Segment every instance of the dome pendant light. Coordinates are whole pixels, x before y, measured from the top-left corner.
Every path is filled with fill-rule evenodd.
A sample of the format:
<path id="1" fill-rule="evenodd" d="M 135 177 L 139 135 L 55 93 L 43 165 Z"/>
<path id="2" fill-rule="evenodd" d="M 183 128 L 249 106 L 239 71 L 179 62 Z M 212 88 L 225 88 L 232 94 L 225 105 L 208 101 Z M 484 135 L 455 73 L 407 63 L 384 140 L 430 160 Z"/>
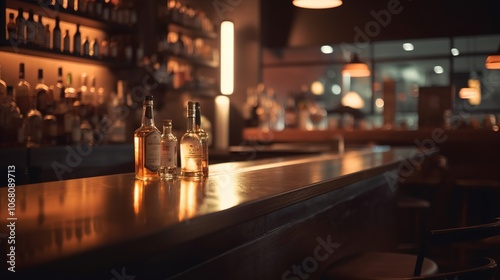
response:
<path id="1" fill-rule="evenodd" d="M 357 53 L 352 53 L 352 57 L 350 63 L 347 64 L 343 67 L 342 72 L 343 75 L 348 75 L 351 77 L 366 77 L 370 76 L 371 73 L 369 68 L 367 64 L 361 61 Z"/>
<path id="2" fill-rule="evenodd" d="M 293 5 L 297 7 L 309 9 L 323 9 L 334 8 L 339 6 L 342 5 L 342 0 L 293 0 Z"/>

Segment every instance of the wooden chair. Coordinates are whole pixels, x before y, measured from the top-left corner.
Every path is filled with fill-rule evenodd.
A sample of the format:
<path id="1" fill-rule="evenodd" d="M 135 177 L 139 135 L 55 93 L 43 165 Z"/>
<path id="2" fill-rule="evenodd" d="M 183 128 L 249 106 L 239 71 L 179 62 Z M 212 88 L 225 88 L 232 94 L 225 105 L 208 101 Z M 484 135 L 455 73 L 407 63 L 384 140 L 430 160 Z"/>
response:
<path id="1" fill-rule="evenodd" d="M 493 259 L 486 258 L 473 267 L 459 271 L 448 272 L 444 273 L 438 273 L 438 266 L 434 261 L 425 257 L 430 247 L 440 245 L 477 240 L 489 237 L 500 235 L 500 218 L 496 218 L 494 222 L 475 226 L 437 230 L 432 230 L 425 239 L 417 256 L 413 255 L 396 253 L 376 252 L 369 252 L 349 257 L 332 264 L 323 272 L 322 279 L 362 279 L 366 280 L 371 279 L 472 279 L 476 280 L 485 279 L 492 279 L 494 271 L 497 265 Z"/>

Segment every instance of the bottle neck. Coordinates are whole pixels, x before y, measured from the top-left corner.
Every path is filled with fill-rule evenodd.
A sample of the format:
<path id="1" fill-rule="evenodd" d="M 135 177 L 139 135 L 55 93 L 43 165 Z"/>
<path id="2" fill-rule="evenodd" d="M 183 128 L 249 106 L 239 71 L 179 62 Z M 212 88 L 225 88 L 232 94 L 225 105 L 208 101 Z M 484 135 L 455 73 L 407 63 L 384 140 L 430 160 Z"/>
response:
<path id="1" fill-rule="evenodd" d="M 190 131 L 194 131 L 196 127 L 195 116 L 189 116 L 187 119 L 187 130 Z"/>
<path id="2" fill-rule="evenodd" d="M 196 109 L 195 118 L 195 125 L 196 129 L 201 129 L 201 113 L 199 109 L 199 108 Z"/>
<path id="3" fill-rule="evenodd" d="M 143 113 L 142 120 L 141 122 L 142 126 L 154 126 L 154 119 L 153 115 L 154 115 L 152 102 L 145 102 L 143 106 Z"/>
<path id="4" fill-rule="evenodd" d="M 172 126 L 168 125 L 164 125 L 163 128 L 163 135 L 173 134 L 172 133 Z"/>

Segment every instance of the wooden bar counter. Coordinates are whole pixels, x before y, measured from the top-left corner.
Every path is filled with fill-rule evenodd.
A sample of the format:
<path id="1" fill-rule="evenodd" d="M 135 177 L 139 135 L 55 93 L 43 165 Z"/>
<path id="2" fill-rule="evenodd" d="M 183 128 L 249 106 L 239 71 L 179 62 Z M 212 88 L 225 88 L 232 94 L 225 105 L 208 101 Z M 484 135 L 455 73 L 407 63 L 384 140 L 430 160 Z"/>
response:
<path id="1" fill-rule="evenodd" d="M 397 175 L 402 166 L 432 153 L 409 148 L 370 147 L 337 154 L 332 153 L 242 162 L 232 162 L 210 165 L 210 177 L 197 181 L 182 179 L 146 182 L 135 180 L 133 173 L 42 183 L 15 187 L 15 192 L 8 188 L 0 189 L 2 273 L 13 279 L 24 277 L 60 279 L 301 279 L 306 275 L 316 280 L 326 265 L 345 256 L 365 250 L 391 248 L 396 244 L 393 209 L 397 186 Z M 9 193 L 15 193 L 15 206 L 8 202 Z M 15 254 L 15 263 L 8 263 L 9 255 Z M 14 264 L 16 273 L 7 271 Z M 9 237 L 16 244 L 8 244 Z"/>

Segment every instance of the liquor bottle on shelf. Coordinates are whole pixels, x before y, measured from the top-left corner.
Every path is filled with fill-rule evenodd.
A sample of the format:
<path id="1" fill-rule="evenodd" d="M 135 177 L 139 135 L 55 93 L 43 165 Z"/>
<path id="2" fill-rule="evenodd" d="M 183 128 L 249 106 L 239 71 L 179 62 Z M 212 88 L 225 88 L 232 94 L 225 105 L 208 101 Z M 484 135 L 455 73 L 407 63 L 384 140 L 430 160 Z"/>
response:
<path id="1" fill-rule="evenodd" d="M 52 37 L 52 49 L 56 51 L 61 51 L 61 38 L 60 21 L 59 17 L 56 17 L 55 20 L 55 26 L 53 30 Z"/>
<path id="2" fill-rule="evenodd" d="M 83 43 L 82 51 L 82 55 L 88 57 L 90 54 L 90 44 L 88 36 L 87 35 Z"/>
<path id="3" fill-rule="evenodd" d="M 199 102 L 195 102 L 196 109 L 195 124 L 195 128 L 196 132 L 199 136 L 202 144 L 202 166 L 203 176 L 207 177 L 209 173 L 209 157 L 208 144 L 209 136 L 203 129 L 201 123 L 201 113 L 200 104 Z"/>
<path id="4" fill-rule="evenodd" d="M 65 98 L 67 110 L 64 115 L 63 120 L 64 126 L 65 142 L 69 145 L 72 141 L 72 136 L 74 121 L 74 119 L 77 115 L 74 109 L 73 105 L 77 98 L 77 94 L 72 82 L 72 73 L 68 73 L 65 88 Z"/>
<path id="5" fill-rule="evenodd" d="M 113 3 L 112 4 L 111 0 L 105 0 L 103 4 L 102 16 L 101 16 L 104 21 L 109 21 L 111 16 L 111 12 Z"/>
<path id="6" fill-rule="evenodd" d="M 194 102 L 189 101 L 187 109 L 187 130 L 182 137 L 180 143 L 181 167 L 181 177 L 201 178 L 203 175 L 202 167 L 203 149 L 201 140 L 199 135 L 195 132 L 195 127 L 196 107 Z"/>
<path id="7" fill-rule="evenodd" d="M 97 58 L 99 57 L 99 42 L 97 38 L 96 37 L 92 43 L 92 45 L 90 51 L 90 56 Z"/>
<path id="8" fill-rule="evenodd" d="M 20 133 L 20 131 L 23 131 L 23 117 L 20 112 L 20 110 L 15 101 L 15 99 L 12 86 L 7 86 L 7 100 L 9 104 L 10 110 L 10 114 L 8 119 L 9 123 L 7 127 L 8 142 L 14 145 L 20 141 L 24 144 L 24 133 Z"/>
<path id="9" fill-rule="evenodd" d="M 125 90 L 126 86 L 124 80 L 119 80 L 117 83 L 117 92 L 111 96 L 112 99 L 110 103 L 111 106 L 108 111 L 108 115 L 113 124 L 109 134 L 109 140 L 114 143 L 122 143 L 126 141 L 126 124 L 124 119 L 126 116 L 126 111 L 128 110 L 125 99 Z"/>
<path id="10" fill-rule="evenodd" d="M 80 24 L 77 24 L 76 27 L 76 31 L 73 38 L 73 54 L 80 55 L 81 55 L 81 46 L 82 48 L 81 41 Z"/>
<path id="11" fill-rule="evenodd" d="M 87 4 L 86 10 L 85 12 L 90 16 L 94 17 L 95 15 L 95 5 L 94 0 L 89 0 L 87 1 L 86 2 L 86 6 Z"/>
<path id="12" fill-rule="evenodd" d="M 18 10 L 18 14 L 15 21 L 17 28 L 17 38 L 20 43 L 23 44 L 25 43 L 26 21 L 24 17 L 24 12 L 23 8 L 19 8 Z"/>
<path id="13" fill-rule="evenodd" d="M 109 56 L 109 41 L 107 38 L 102 41 L 101 40 L 101 45 L 99 55 L 100 58 L 108 58 Z"/>
<path id="14" fill-rule="evenodd" d="M 75 11 L 75 1 L 73 0 L 67 0 L 66 3 L 67 3 L 66 5 L 66 9 L 71 11 Z"/>
<path id="15" fill-rule="evenodd" d="M 8 37 L 7 39 L 12 42 L 17 42 L 17 26 L 15 22 L 14 21 L 14 13 L 9 13 L 9 20 L 7 24 L 7 33 Z"/>
<path id="16" fill-rule="evenodd" d="M 43 20 L 43 16 L 40 14 L 38 14 L 38 21 L 36 24 L 36 32 L 35 37 L 36 45 L 41 47 L 44 46 L 45 46 L 45 29 L 44 25 L 42 21 Z"/>
<path id="17" fill-rule="evenodd" d="M 65 136 L 64 131 L 64 115 L 68 112 L 68 108 L 65 97 L 65 87 L 63 81 L 63 76 L 62 67 L 59 67 L 57 73 L 57 81 L 56 85 L 52 88 L 55 106 L 54 113 L 58 123 L 58 129 L 57 144 L 61 145 L 66 144 Z"/>
<path id="18" fill-rule="evenodd" d="M 87 12 L 87 8 L 88 4 L 87 6 L 88 1 L 84 0 L 78 0 L 77 8 L 79 13 L 85 13 Z"/>
<path id="19" fill-rule="evenodd" d="M 95 0 L 94 8 L 95 16 L 99 18 L 103 18 L 103 15 L 104 3 L 105 5 L 104 0 Z"/>
<path id="20" fill-rule="evenodd" d="M 25 133 L 26 141 L 28 147 L 39 146 L 42 142 L 42 129 L 43 118 L 41 113 L 37 109 L 37 99 L 35 96 L 31 96 L 30 101 L 30 109 L 27 114 L 26 121 Z"/>
<path id="21" fill-rule="evenodd" d="M 58 122 L 56 117 L 53 113 L 55 112 L 52 105 L 47 108 L 47 113 L 43 118 L 43 140 L 45 144 L 52 145 L 52 146 L 57 144 L 58 136 Z"/>
<path id="22" fill-rule="evenodd" d="M 45 26 L 45 35 L 44 37 L 45 43 L 44 47 L 47 49 L 50 49 L 51 37 L 50 26 L 51 25 L 47 24 Z"/>
<path id="23" fill-rule="evenodd" d="M 163 121 L 163 134 L 161 135 L 160 162 L 159 177 L 165 179 L 169 179 L 173 178 L 177 176 L 177 157 L 178 143 L 177 138 L 173 135 L 172 130 L 172 120 L 167 119 Z"/>
<path id="24" fill-rule="evenodd" d="M 29 10 L 29 15 L 25 25 L 26 27 L 26 44 L 31 45 L 29 46 L 34 46 L 37 44 L 36 43 L 37 24 L 34 19 L 34 14 L 33 10 Z"/>
<path id="25" fill-rule="evenodd" d="M 135 167 L 135 178 L 143 180 L 153 180 L 159 178 L 158 171 L 160 164 L 160 147 L 161 138 L 160 131 L 155 127 L 153 112 L 153 96 L 147 95 L 144 100 L 141 125 L 134 133 L 134 145 Z"/>
<path id="26" fill-rule="evenodd" d="M 70 52 L 70 39 L 69 30 L 66 29 L 63 41 L 63 52 L 68 53 Z"/>
<path id="27" fill-rule="evenodd" d="M 29 82 L 25 80 L 25 67 L 24 63 L 20 63 L 19 70 L 19 81 L 15 89 L 14 93 L 16 97 L 17 103 L 20 109 L 23 116 L 26 116 L 30 109 L 30 86 Z"/>
<path id="28" fill-rule="evenodd" d="M 52 103 L 52 99 L 49 93 L 49 89 L 47 85 L 45 84 L 43 76 L 43 69 L 39 69 L 38 72 L 38 82 L 35 87 L 34 92 L 34 97 L 36 100 L 37 108 L 39 112 L 43 115 L 47 114 L 47 109 L 50 103 Z"/>

